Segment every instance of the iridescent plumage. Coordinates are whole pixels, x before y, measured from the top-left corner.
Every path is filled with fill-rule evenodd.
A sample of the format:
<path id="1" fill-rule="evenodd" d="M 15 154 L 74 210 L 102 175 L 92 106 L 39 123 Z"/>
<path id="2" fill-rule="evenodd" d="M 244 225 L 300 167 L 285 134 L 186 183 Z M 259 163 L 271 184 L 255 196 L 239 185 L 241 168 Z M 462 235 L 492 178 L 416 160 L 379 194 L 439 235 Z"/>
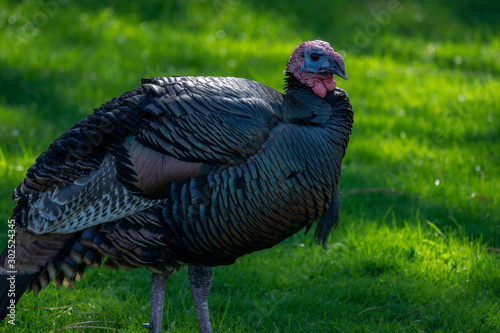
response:
<path id="1" fill-rule="evenodd" d="M 33 289 L 36 294 L 53 279 L 56 286 L 70 286 L 81 277 L 86 266 L 97 265 L 106 257 L 104 264 L 112 268 L 129 268 L 146 267 L 155 274 L 153 280 L 161 284 L 180 265 L 190 264 L 189 276 L 202 331 L 209 331 L 207 296 L 211 277 L 209 267 L 230 264 L 243 255 L 273 246 L 302 229 L 308 230 L 317 219 L 316 238 L 324 247 L 328 235 L 338 221 L 339 207 L 338 181 L 353 121 L 353 113 L 346 92 L 329 84 L 334 73 L 346 77 L 342 58 L 325 42 L 315 41 L 300 44 L 300 77 L 295 76 L 292 58 L 286 73 L 285 94 L 252 80 L 226 77 L 170 77 L 143 79 L 141 87 L 108 102 L 58 138 L 27 172 L 25 180 L 14 191 L 13 198 L 18 201 L 12 217 L 16 222 L 16 263 L 18 290 Z M 151 331 L 159 331 L 162 317 L 152 309 Z M 318 80 L 301 80 L 308 74 L 326 80 L 318 92 Z M 0 268 L 5 267 L 6 251 L 0 256 Z M 0 296 L 5 290 L 5 281 L 0 279 Z M 0 300 L 1 316 L 5 317 L 5 304 Z M 162 299 L 154 306 L 155 311 L 161 311 Z"/>

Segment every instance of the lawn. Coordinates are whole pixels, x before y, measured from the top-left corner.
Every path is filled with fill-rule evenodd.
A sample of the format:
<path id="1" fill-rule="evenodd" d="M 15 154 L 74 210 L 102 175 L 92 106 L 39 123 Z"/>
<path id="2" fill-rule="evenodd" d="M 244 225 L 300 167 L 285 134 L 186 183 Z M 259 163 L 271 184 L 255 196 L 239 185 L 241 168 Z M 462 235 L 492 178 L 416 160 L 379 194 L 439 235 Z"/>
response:
<path id="1" fill-rule="evenodd" d="M 7 240 L 7 223 L 14 203 L 10 199 L 13 188 L 24 178 L 25 172 L 54 139 L 101 104 L 140 85 L 141 77 L 180 75 L 238 76 L 256 80 L 280 90 L 283 83 L 282 71 L 293 48 L 302 41 L 322 38 L 343 54 L 349 81 L 336 80 L 349 94 L 355 113 L 355 124 L 343 166 L 341 224 L 329 238 L 327 251 L 313 242 L 312 235 L 300 233 L 269 250 L 245 256 L 231 266 L 215 268 L 209 303 L 215 332 L 500 332 L 500 14 L 499 1 L 436 1 L 429 5 L 416 0 L 362 1 L 249 1 L 233 0 L 153 1 L 143 4 L 139 1 L 81 2 L 65 0 L 25 1 L 5 0 L 0 7 L 0 221 L 0 244 L 3 249 Z M 50 286 L 35 297 L 26 294 L 17 307 L 16 326 L 0 323 L 1 332 L 95 331 L 114 330 L 145 332 L 140 323 L 149 321 L 150 273 L 144 270 L 133 271 L 90 269 L 72 290 Z M 197 331 L 197 324 L 184 268 L 168 280 L 164 313 L 164 329 L 170 332 Z M 97 326 L 101 329 L 84 329 L 80 326 Z"/>

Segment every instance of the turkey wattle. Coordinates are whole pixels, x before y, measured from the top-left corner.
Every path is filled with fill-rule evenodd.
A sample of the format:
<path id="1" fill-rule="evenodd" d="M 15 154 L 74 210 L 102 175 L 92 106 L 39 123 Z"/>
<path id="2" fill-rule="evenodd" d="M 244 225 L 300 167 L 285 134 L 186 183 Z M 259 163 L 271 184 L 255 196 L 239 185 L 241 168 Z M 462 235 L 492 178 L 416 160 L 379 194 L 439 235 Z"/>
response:
<path id="1" fill-rule="evenodd" d="M 339 208 L 338 185 L 342 163 L 353 122 L 353 112 L 346 93 L 337 87 L 333 75 L 347 79 L 343 59 L 325 41 L 308 41 L 297 46 L 286 65 L 284 94 L 255 81 L 229 77 L 164 77 L 142 80 L 142 86 L 104 104 L 53 142 L 38 158 L 14 192 L 13 199 L 18 201 L 11 216 L 16 224 L 16 241 L 15 268 L 8 266 L 9 252 L 5 249 L 0 258 L 0 319 L 7 317 L 9 304 L 7 272 L 16 271 L 16 303 L 25 290 L 33 290 L 35 295 L 52 280 L 58 288 L 62 283 L 68 287 L 81 278 L 86 266 L 99 265 L 105 256 L 104 265 L 112 268 L 146 268 L 153 272 L 151 316 L 147 326 L 151 332 L 160 332 L 165 284 L 167 277 L 182 265 L 188 265 L 188 276 L 201 332 L 211 332 L 207 298 L 211 283 L 211 266 L 232 264 L 241 255 L 271 247 L 318 220 L 315 233 L 316 240 L 324 246 L 329 233 L 338 221 Z"/>

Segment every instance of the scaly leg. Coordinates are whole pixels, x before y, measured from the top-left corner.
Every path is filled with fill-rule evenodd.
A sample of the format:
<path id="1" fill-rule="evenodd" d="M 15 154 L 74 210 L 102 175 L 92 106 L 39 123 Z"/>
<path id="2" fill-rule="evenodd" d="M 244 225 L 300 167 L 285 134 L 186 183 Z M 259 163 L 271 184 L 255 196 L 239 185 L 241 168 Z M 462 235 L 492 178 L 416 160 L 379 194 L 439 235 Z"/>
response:
<path id="1" fill-rule="evenodd" d="M 142 325 L 148 329 L 150 333 L 160 333 L 161 331 L 163 310 L 163 306 L 165 294 L 165 289 L 166 281 L 172 273 L 168 271 L 161 273 L 152 273 L 152 288 L 151 303 L 150 318 L 150 322 Z"/>
<path id="2" fill-rule="evenodd" d="M 192 264 L 188 266 L 188 279 L 190 283 L 192 296 L 197 316 L 200 332 L 201 333 L 212 333 L 207 296 L 208 298 L 208 293 L 211 287 L 212 272 L 210 267 L 199 264 Z"/>

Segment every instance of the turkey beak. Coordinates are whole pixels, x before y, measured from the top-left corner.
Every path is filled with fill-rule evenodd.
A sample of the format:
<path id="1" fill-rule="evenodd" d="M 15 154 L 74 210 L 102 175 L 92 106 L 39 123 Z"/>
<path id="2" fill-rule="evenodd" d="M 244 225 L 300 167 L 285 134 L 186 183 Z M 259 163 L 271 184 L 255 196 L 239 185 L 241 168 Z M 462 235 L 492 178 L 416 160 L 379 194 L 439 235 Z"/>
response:
<path id="1" fill-rule="evenodd" d="M 337 68 L 335 68 L 333 72 L 333 74 L 334 74 L 346 80 L 348 80 L 348 77 L 345 71 L 346 70 L 341 70 Z"/>
<path id="2" fill-rule="evenodd" d="M 331 67 L 330 68 L 332 69 L 331 73 L 336 75 L 346 80 L 348 80 L 348 77 L 344 68 L 344 66 L 343 64 L 341 65 L 337 62 L 335 58 L 331 59 L 330 58 L 331 63 Z M 342 59 L 339 55 L 338 58 L 339 56 L 341 60 Z"/>
<path id="3" fill-rule="evenodd" d="M 333 63 L 328 64 L 328 67 L 326 67 L 326 66 L 321 69 L 323 72 L 327 72 L 333 75 L 336 75 L 346 80 L 348 80 L 348 77 L 344 69 L 341 69 L 341 68 L 336 61 L 332 61 Z"/>

